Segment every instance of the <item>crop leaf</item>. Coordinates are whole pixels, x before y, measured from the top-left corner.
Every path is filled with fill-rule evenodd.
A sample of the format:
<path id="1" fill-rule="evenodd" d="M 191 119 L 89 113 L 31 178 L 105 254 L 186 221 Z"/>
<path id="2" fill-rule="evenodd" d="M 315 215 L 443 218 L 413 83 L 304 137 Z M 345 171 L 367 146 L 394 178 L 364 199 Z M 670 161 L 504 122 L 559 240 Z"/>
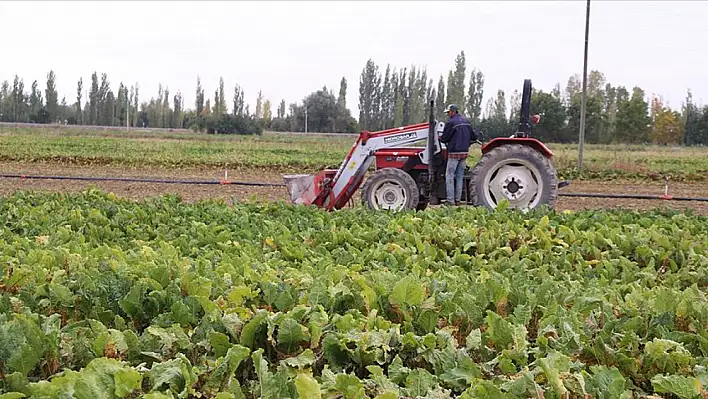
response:
<path id="1" fill-rule="evenodd" d="M 422 304 L 425 298 L 425 288 L 414 276 L 409 275 L 400 280 L 394 286 L 390 298 L 391 302 L 396 305 L 416 306 Z"/>
<path id="2" fill-rule="evenodd" d="M 320 386 L 316 379 L 312 375 L 305 373 L 299 373 L 295 379 L 295 384 L 297 392 L 300 398 L 305 399 L 318 399 L 322 398 Z"/>
<path id="3" fill-rule="evenodd" d="M 665 375 L 657 374 L 651 380 L 652 386 L 657 393 L 668 393 L 673 394 L 682 399 L 694 399 L 700 396 L 704 391 L 701 383 L 698 379 L 690 377 L 678 375 Z"/>

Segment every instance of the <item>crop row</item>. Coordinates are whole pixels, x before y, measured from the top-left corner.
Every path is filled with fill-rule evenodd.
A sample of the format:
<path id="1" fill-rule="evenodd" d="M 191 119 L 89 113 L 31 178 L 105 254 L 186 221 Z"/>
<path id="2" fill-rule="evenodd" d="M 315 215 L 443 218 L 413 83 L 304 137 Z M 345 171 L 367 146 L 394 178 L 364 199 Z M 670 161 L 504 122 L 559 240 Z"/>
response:
<path id="1" fill-rule="evenodd" d="M 333 213 L 282 204 L 237 204 L 230 206 L 215 202 L 186 204 L 171 196 L 134 203 L 97 190 L 78 194 L 35 194 L 19 192 L 1 201 L 0 262 L 0 377 L 2 398 L 116 397 L 177 398 L 329 398 L 464 397 L 626 398 L 669 393 L 685 399 L 698 398 L 708 385 L 708 301 L 708 218 L 676 214 L 602 212 L 530 214 L 479 209 L 438 209 L 425 212 L 375 213 L 360 208 Z"/>
<path id="2" fill-rule="evenodd" d="M 133 166 L 173 167 L 185 166 L 250 167 L 274 169 L 279 171 L 290 170 L 305 172 L 338 166 L 354 142 L 354 137 L 319 137 L 282 134 L 267 134 L 263 136 L 230 136 L 166 132 L 85 131 L 15 128 L 0 128 L 0 160 L 30 162 L 56 162 L 85 165 L 98 164 Z M 704 149 L 646 147 L 642 146 L 586 146 L 583 175 L 577 173 L 577 146 L 549 144 L 556 155 L 554 162 L 562 178 L 660 180 L 666 175 L 673 181 L 705 181 L 708 177 L 708 158 Z M 479 157 L 476 149 L 468 163 L 473 164 Z"/>

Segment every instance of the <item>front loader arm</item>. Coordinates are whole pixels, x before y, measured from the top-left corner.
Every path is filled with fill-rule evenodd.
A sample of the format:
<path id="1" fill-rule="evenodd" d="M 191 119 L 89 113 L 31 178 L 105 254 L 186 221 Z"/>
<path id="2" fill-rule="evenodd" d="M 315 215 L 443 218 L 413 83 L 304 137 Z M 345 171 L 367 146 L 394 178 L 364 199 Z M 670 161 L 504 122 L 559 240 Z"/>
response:
<path id="1" fill-rule="evenodd" d="M 404 145 L 427 139 L 430 125 L 429 122 L 375 132 L 361 132 L 345 159 L 340 166 L 336 174 L 328 184 L 330 191 L 322 204 L 326 209 L 341 208 L 348 202 L 361 183 L 366 172 L 375 158 L 374 154 L 377 150 Z M 427 151 L 420 153 L 422 163 L 427 164 L 428 160 Z M 444 124 L 437 124 L 436 131 L 439 132 Z M 439 151 L 439 147 L 437 146 L 435 153 Z"/>

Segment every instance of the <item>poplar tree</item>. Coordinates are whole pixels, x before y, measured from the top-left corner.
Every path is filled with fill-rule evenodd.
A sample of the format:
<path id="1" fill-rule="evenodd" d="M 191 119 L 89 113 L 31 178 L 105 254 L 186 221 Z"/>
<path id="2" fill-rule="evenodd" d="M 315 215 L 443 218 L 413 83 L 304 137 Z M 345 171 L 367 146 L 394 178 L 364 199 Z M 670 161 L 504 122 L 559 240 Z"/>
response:
<path id="1" fill-rule="evenodd" d="M 442 74 L 440 77 L 438 84 L 435 103 L 435 112 L 436 118 L 443 120 L 444 117 L 443 112 L 447 105 L 445 102 L 445 92 L 446 88 L 444 79 Z"/>
<path id="2" fill-rule="evenodd" d="M 56 76 L 53 70 L 50 70 L 47 76 L 45 95 L 46 101 L 46 109 L 48 113 L 49 119 L 51 121 L 57 120 L 58 116 L 58 94 L 56 88 Z"/>
<path id="3" fill-rule="evenodd" d="M 383 121 L 382 126 L 385 130 L 393 127 L 393 117 L 395 105 L 395 89 L 392 88 L 392 83 L 391 68 L 390 64 L 387 64 L 386 70 L 384 75 L 381 93 L 381 116 Z"/>
<path id="4" fill-rule="evenodd" d="M 76 115 L 77 120 L 80 125 L 83 125 L 84 123 L 82 112 L 82 106 L 83 84 L 83 80 L 84 79 L 80 78 L 77 84 L 77 101 L 76 105 L 77 109 L 77 117 Z"/>
<path id="5" fill-rule="evenodd" d="M 484 77 L 481 71 L 473 68 L 470 75 L 470 82 L 466 107 L 467 116 L 473 125 L 479 124 L 481 122 L 482 106 L 483 95 Z"/>
<path id="6" fill-rule="evenodd" d="M 465 114 L 465 86 L 466 64 L 464 50 L 455 58 L 455 68 L 448 73 L 447 93 L 446 104 L 456 104 L 459 108 L 461 114 Z"/>
<path id="7" fill-rule="evenodd" d="M 242 116 L 244 115 L 244 105 L 245 101 L 244 92 L 242 88 L 236 83 L 234 90 L 233 107 L 232 111 L 233 115 Z"/>
<path id="8" fill-rule="evenodd" d="M 359 99 L 359 123 L 362 129 L 372 130 L 376 130 L 377 124 L 381 118 L 380 114 L 381 108 L 381 79 L 379 73 L 379 67 L 369 58 L 360 76 Z"/>

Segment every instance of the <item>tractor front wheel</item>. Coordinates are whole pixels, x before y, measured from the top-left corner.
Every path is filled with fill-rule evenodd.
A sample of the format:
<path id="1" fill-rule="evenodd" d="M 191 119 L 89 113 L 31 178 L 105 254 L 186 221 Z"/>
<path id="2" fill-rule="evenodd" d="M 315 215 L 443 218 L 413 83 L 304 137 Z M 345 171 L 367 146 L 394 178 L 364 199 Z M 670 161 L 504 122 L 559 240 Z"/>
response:
<path id="1" fill-rule="evenodd" d="M 362 203 L 371 209 L 378 210 L 391 210 L 396 211 L 403 210 L 416 209 L 419 204 L 420 195 L 418 186 L 412 176 L 402 170 L 394 168 L 384 168 L 377 171 L 370 177 L 366 181 L 362 189 Z"/>
<path id="2" fill-rule="evenodd" d="M 484 155 L 473 169 L 469 189 L 473 205 L 480 206 L 485 206 L 491 209 L 496 208 L 502 200 L 507 200 L 511 208 L 523 210 L 534 209 L 544 205 L 553 208 L 557 197 L 557 180 L 556 171 L 549 159 L 539 152 L 529 146 L 518 144 L 507 144 L 493 149 Z"/>

